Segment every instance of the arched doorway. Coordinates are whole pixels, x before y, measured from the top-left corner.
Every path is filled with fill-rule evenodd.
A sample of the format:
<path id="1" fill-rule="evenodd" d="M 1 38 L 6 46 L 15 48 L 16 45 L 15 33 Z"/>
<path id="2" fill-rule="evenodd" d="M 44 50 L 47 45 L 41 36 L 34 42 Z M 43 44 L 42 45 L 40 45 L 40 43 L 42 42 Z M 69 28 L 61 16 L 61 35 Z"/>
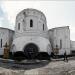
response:
<path id="1" fill-rule="evenodd" d="M 38 53 L 39 50 L 37 45 L 33 43 L 31 43 L 27 44 L 24 48 L 24 50 L 25 56 L 29 59 L 35 59 L 35 57 Z"/>

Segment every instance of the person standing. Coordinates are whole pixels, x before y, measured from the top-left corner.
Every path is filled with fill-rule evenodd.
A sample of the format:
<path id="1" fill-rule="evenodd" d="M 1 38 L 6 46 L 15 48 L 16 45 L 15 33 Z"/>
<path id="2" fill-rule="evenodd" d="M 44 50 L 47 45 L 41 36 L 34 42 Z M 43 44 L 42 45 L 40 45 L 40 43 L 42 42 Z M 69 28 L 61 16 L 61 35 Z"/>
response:
<path id="1" fill-rule="evenodd" d="M 64 57 L 64 61 L 65 61 L 69 62 L 68 61 L 67 55 L 65 50 Z"/>

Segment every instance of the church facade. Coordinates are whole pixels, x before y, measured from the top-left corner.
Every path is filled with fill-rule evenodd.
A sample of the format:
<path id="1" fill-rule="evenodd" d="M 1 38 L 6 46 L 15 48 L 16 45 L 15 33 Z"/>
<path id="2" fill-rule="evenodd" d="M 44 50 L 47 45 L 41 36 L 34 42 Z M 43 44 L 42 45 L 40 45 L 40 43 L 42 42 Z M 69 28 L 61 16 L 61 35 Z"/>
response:
<path id="1" fill-rule="evenodd" d="M 47 26 L 46 19 L 45 15 L 40 11 L 35 9 L 25 9 L 19 13 L 16 17 L 16 22 L 15 29 L 14 31 L 6 28 L 0 28 L 0 33 L 1 35 L 0 40 L 1 38 L 0 44 L 1 48 L 0 49 L 0 54 L 3 55 L 4 48 L 3 45 L 7 42 L 10 46 L 10 52 L 12 52 L 14 56 L 18 56 L 17 57 L 21 55 L 21 56 L 25 56 L 29 58 L 29 57 L 34 58 L 35 56 L 39 56 L 43 54 L 44 52 L 44 55 L 51 55 L 52 51 L 55 54 L 59 55 L 63 55 L 66 51 L 67 55 L 68 55 L 72 53 L 72 51 L 75 51 L 75 47 L 74 42 L 70 40 L 70 31 L 69 26 L 61 27 L 59 27 L 51 29 L 48 30 Z"/>

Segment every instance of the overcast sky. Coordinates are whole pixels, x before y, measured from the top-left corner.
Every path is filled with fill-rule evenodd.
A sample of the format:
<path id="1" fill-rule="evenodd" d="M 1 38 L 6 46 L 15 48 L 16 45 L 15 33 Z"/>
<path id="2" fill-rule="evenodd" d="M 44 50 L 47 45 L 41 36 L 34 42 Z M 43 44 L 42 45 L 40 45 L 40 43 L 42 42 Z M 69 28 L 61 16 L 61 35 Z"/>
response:
<path id="1" fill-rule="evenodd" d="M 70 34 L 71 40 L 74 40 L 75 42 L 75 1 L 0 1 L 0 26 L 4 27 L 8 27 L 9 28 L 14 29 L 15 23 L 15 19 L 17 14 L 22 10 L 28 8 L 32 8 L 37 9 L 41 11 L 45 14 L 47 21 L 48 29 L 54 28 L 57 27 L 66 26 L 70 26 Z"/>

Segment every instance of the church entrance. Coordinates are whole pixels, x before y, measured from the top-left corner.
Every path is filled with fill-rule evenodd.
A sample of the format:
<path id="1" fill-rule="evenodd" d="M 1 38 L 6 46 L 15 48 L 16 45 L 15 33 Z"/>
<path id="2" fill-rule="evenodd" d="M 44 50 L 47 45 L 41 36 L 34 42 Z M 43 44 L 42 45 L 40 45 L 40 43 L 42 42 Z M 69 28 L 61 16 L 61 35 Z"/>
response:
<path id="1" fill-rule="evenodd" d="M 30 43 L 26 45 L 24 49 L 25 56 L 29 59 L 35 59 L 36 55 L 38 54 L 38 50 L 39 50 L 37 45 L 34 44 L 34 43 Z"/>

